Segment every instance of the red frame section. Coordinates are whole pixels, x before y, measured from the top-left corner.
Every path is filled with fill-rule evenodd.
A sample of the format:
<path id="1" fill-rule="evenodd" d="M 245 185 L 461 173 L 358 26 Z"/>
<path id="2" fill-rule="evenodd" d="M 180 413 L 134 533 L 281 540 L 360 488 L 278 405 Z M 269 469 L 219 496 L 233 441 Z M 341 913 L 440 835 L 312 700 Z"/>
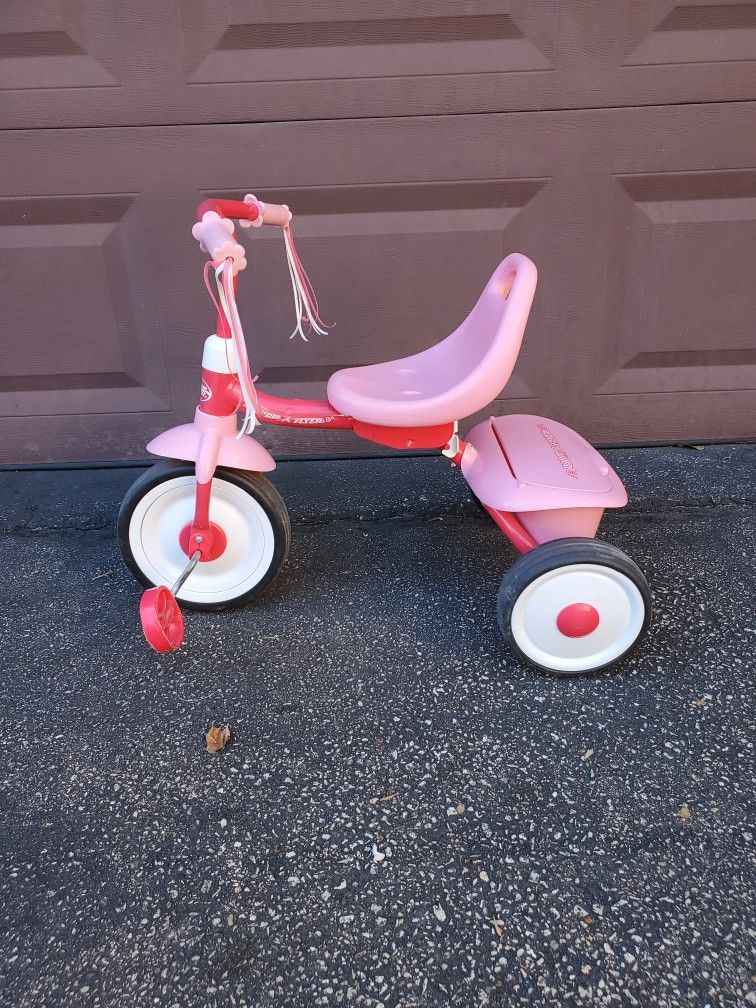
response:
<path id="1" fill-rule="evenodd" d="M 444 448 L 449 444 L 454 433 L 454 423 L 424 427 L 388 427 L 365 423 L 353 420 L 353 430 L 358 436 L 369 441 L 401 450 Z"/>
<path id="2" fill-rule="evenodd" d="M 225 532 L 220 526 L 210 520 L 210 504 L 212 481 L 202 483 L 197 480 L 195 490 L 195 508 L 193 520 L 182 528 L 179 534 L 179 543 L 184 553 L 190 558 L 197 549 L 200 553 L 200 562 L 212 561 L 220 557 L 226 549 L 227 539 Z"/>
<path id="3" fill-rule="evenodd" d="M 260 390 L 256 390 L 257 394 L 258 413 L 260 420 L 278 426 L 341 429 L 353 429 L 355 421 L 351 417 L 341 414 L 333 408 L 329 402 L 321 400 L 297 399 L 289 399 L 268 394 Z"/>
<path id="4" fill-rule="evenodd" d="M 513 546 L 522 554 L 526 553 L 535 548 L 538 544 L 527 531 L 514 513 L 493 509 L 484 504 L 485 509 Z"/>
<path id="5" fill-rule="evenodd" d="M 292 399 L 271 395 L 257 389 L 257 413 L 261 421 L 279 426 L 319 429 L 351 429 L 359 436 L 374 443 L 402 450 L 448 448 L 454 436 L 454 427 L 452 423 L 426 427 L 387 427 L 365 423 L 339 413 L 326 400 Z M 210 395 L 199 404 L 200 410 L 216 416 L 227 416 L 238 412 L 242 405 L 241 391 L 237 377 L 203 370 L 202 380 Z M 524 527 L 514 513 L 494 509 L 484 505 L 491 518 L 520 553 L 525 553 L 536 547 L 537 543 Z M 212 548 L 213 530 L 210 526 L 208 513 L 203 506 L 200 521 L 196 516 L 191 532 L 202 531 L 205 535 L 207 544 L 203 553 L 209 553 Z M 456 452 L 450 461 L 460 468 L 465 446 L 464 440 L 459 439 Z M 198 486 L 198 505 L 206 501 L 200 499 Z"/>

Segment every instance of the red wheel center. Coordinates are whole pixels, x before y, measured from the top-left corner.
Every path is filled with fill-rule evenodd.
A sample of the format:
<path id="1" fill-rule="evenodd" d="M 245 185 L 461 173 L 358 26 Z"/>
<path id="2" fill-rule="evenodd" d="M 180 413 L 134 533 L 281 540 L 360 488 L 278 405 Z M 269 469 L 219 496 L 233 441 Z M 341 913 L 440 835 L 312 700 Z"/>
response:
<path id="1" fill-rule="evenodd" d="M 564 636 L 575 638 L 583 637 L 593 632 L 599 624 L 599 612 L 591 605 L 584 602 L 570 604 L 562 609 L 557 617 L 557 627 Z"/>
<path id="2" fill-rule="evenodd" d="M 210 550 L 206 554 L 201 557 L 201 562 L 208 562 L 219 558 L 225 551 L 227 544 L 227 538 L 225 533 L 221 527 L 214 522 L 210 522 L 212 534 L 212 538 Z M 179 534 L 179 543 L 183 552 L 190 557 L 197 547 L 190 544 L 190 535 L 192 527 L 192 522 L 188 522 L 181 530 Z"/>

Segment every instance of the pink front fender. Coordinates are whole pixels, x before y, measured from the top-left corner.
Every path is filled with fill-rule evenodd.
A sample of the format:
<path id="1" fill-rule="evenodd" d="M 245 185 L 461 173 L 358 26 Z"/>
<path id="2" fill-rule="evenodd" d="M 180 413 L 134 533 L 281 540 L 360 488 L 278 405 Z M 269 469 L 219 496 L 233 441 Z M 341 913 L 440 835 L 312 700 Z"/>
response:
<path id="1" fill-rule="evenodd" d="M 196 462 L 198 482 L 206 482 L 212 477 L 216 465 L 251 471 L 263 472 L 272 471 L 276 466 L 275 461 L 267 450 L 253 438 L 247 435 L 236 440 L 237 425 L 235 416 L 215 417 L 196 409 L 194 423 L 175 427 L 157 436 L 145 446 L 150 453 L 163 457 Z"/>

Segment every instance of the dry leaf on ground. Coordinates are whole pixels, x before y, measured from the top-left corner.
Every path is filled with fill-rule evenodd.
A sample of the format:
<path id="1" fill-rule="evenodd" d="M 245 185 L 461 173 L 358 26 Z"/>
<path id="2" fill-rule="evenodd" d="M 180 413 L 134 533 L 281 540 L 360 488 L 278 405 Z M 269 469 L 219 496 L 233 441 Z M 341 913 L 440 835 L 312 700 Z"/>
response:
<path id="1" fill-rule="evenodd" d="M 692 817 L 692 814 L 687 803 L 683 803 L 676 814 L 680 818 L 685 821 L 689 821 Z"/>
<path id="2" fill-rule="evenodd" d="M 213 724 L 208 730 L 205 735 L 207 752 L 214 753 L 220 751 L 227 745 L 230 740 L 231 734 L 228 725 L 221 726 L 217 726 Z"/>

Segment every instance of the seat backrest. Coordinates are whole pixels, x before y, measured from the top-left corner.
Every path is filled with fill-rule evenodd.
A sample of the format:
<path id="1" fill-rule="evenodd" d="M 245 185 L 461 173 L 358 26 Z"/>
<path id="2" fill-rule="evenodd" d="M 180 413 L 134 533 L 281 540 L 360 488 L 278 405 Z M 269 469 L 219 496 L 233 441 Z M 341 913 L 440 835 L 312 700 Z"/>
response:
<path id="1" fill-rule="evenodd" d="M 460 418 L 481 410 L 499 394 L 506 384 L 515 365 L 528 319 L 537 283 L 537 271 L 533 262 L 519 252 L 506 257 L 496 269 L 470 313 L 457 329 L 434 348 L 450 373 L 460 378 L 455 387 L 465 409 Z"/>

